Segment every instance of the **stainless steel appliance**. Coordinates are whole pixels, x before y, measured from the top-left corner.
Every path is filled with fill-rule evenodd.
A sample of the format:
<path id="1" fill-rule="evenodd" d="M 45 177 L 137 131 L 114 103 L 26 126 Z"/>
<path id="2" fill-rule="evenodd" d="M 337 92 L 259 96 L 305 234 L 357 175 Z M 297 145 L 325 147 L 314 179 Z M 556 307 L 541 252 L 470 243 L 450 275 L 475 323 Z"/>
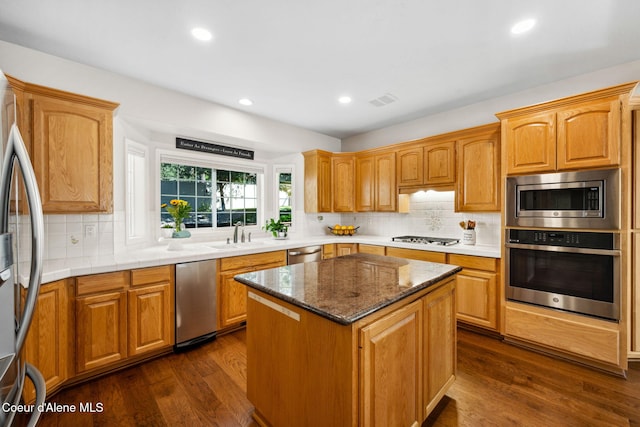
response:
<path id="1" fill-rule="evenodd" d="M 176 339 L 175 349 L 180 350 L 215 338 L 217 321 L 216 282 L 216 265 L 215 260 L 208 260 L 177 264 L 175 283 L 176 288 L 175 297 L 175 327 Z"/>
<path id="2" fill-rule="evenodd" d="M 34 311 L 40 286 L 42 269 L 44 229 L 41 202 L 35 177 L 28 154 L 16 123 L 16 111 L 15 96 L 4 75 L 0 70 L 0 137 L 2 161 L 2 170 L 0 180 L 0 409 L 0 426 L 11 426 L 16 416 L 26 376 L 30 378 L 36 389 L 36 399 L 32 412 L 28 415 L 28 425 L 35 425 L 41 414 L 41 406 L 44 402 L 46 391 L 45 382 L 38 370 L 21 358 L 21 353 Z M 28 276 L 27 293 L 23 304 L 20 295 L 20 279 Z M 27 206 L 19 198 L 22 193 L 20 181 L 24 184 Z M 30 227 L 30 240 L 24 235 Z M 32 246 L 28 252 L 24 246 Z"/>
<path id="3" fill-rule="evenodd" d="M 321 244 L 316 246 L 312 246 L 289 249 L 287 253 L 287 261 L 289 265 L 294 264 L 309 262 L 320 261 L 322 260 L 322 248 Z"/>
<path id="4" fill-rule="evenodd" d="M 425 236 L 413 236 L 410 235 L 406 236 L 402 236 L 392 237 L 392 241 L 401 242 L 411 243 L 426 244 L 438 245 L 449 246 L 454 245 L 459 243 L 460 239 L 450 238 L 427 237 Z"/>
<path id="5" fill-rule="evenodd" d="M 508 229 L 506 237 L 506 296 L 510 300 L 534 304 L 612 320 L 620 320 L 620 237 L 618 233 L 602 233 L 555 230 L 542 230 Z"/>
<path id="6" fill-rule="evenodd" d="M 506 181 L 506 226 L 598 229 L 620 229 L 620 169 L 586 171 L 556 173 L 509 177 Z"/>

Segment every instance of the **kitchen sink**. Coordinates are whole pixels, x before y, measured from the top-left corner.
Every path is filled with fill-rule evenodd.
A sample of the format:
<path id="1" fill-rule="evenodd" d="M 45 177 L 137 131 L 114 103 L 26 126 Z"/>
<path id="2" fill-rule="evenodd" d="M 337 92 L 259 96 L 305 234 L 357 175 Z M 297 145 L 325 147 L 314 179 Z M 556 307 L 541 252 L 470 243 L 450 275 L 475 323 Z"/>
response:
<path id="1" fill-rule="evenodd" d="M 262 247 L 271 243 L 267 241 L 255 241 L 253 242 L 237 243 L 233 243 L 227 244 L 226 242 L 206 243 L 204 245 L 210 248 L 219 250 L 240 249 L 246 248 L 247 249 L 259 247 Z"/>

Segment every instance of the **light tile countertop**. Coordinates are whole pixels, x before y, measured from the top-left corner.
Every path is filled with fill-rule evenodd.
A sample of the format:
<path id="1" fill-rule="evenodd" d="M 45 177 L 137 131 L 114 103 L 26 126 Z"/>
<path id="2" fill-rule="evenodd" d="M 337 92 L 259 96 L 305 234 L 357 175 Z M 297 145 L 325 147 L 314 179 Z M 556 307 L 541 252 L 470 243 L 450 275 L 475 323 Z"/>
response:
<path id="1" fill-rule="evenodd" d="M 330 236 L 309 236 L 302 238 L 292 238 L 284 240 L 267 239 L 255 239 L 249 243 L 240 243 L 228 245 L 224 241 L 183 243 L 183 250 L 169 251 L 167 243 L 162 242 L 146 248 L 117 253 L 113 255 L 97 257 L 80 257 L 45 261 L 43 268 L 42 284 L 71 277 L 172 264 L 282 250 L 300 247 L 336 243 L 357 243 L 404 248 L 496 258 L 500 258 L 500 246 L 470 245 L 457 244 L 452 246 L 428 245 L 411 243 L 393 242 L 390 237 L 357 235 L 348 237 Z M 23 277 L 21 282 L 26 283 Z"/>

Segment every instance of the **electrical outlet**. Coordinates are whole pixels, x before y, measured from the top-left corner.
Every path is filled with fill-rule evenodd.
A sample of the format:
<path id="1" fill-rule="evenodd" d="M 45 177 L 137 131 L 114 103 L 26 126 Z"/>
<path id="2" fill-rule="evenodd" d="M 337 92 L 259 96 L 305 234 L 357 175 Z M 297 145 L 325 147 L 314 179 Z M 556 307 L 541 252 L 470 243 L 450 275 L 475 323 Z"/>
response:
<path id="1" fill-rule="evenodd" d="M 84 228 L 84 234 L 86 238 L 95 238 L 97 235 L 97 226 L 94 224 L 86 224 Z"/>

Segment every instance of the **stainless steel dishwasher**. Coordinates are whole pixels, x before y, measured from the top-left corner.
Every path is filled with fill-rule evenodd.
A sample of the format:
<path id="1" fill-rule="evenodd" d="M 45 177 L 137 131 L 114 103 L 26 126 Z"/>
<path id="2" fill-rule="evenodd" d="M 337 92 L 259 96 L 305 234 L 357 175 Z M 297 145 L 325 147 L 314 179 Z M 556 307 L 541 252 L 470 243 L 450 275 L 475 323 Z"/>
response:
<path id="1" fill-rule="evenodd" d="M 175 285 L 176 289 L 175 296 L 175 349 L 180 350 L 199 343 L 215 338 L 216 334 L 217 315 L 216 288 L 216 265 L 215 260 L 193 262 L 177 264 L 175 274 Z"/>
<path id="2" fill-rule="evenodd" d="M 289 249 L 287 254 L 288 264 L 293 264 L 309 262 L 317 261 L 321 261 L 322 257 L 322 248 L 321 244 L 316 246 L 311 246 Z"/>

